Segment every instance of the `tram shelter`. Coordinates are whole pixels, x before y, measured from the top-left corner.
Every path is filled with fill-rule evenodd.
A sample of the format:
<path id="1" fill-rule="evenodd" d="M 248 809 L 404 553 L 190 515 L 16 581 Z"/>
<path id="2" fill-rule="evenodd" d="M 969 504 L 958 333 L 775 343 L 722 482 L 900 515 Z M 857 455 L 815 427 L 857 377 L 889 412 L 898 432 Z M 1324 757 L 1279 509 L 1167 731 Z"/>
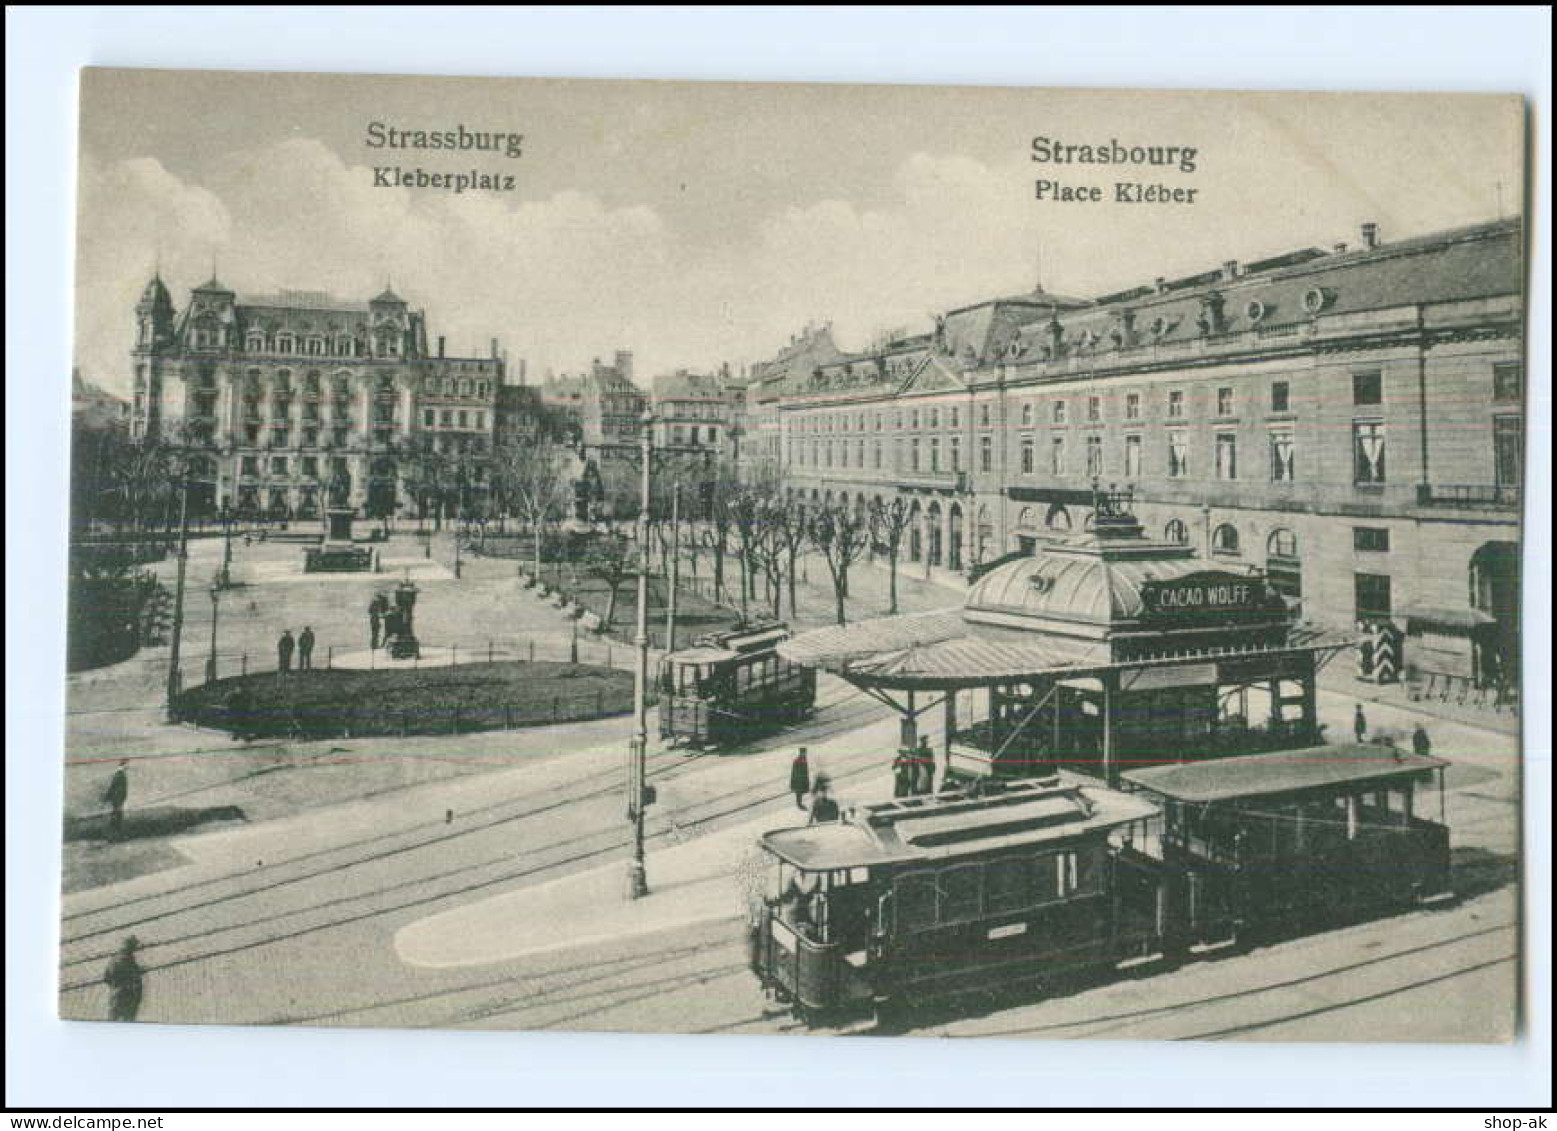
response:
<path id="1" fill-rule="evenodd" d="M 1317 719 L 1316 680 L 1323 663 L 1353 643 L 1352 636 L 1302 624 L 1259 569 L 1200 559 L 1189 546 L 1149 540 L 1130 511 L 1129 492 L 1096 492 L 1092 528 L 989 571 L 972 586 L 961 611 L 880 618 L 801 634 L 779 645 L 782 657 L 838 676 L 898 712 L 902 747 L 917 747 L 922 718 L 936 708 L 944 712 L 944 779 L 1047 776 L 1063 765 L 1117 784 L 1120 772 L 1145 766 L 1316 745 L 1323 741 Z"/>

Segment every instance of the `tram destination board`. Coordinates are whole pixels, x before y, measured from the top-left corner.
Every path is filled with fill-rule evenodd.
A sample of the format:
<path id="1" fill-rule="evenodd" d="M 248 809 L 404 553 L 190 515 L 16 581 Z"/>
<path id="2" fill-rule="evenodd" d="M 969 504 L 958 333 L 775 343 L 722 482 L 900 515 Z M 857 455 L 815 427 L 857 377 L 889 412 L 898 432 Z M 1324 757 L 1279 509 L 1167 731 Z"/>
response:
<path id="1" fill-rule="evenodd" d="M 66 713 L 59 1016 L 82 1021 L 721 1033 L 1006 1034 L 1053 1038 L 1498 1041 L 1513 1033 L 1520 953 L 1519 583 L 1524 420 L 1525 110 L 1520 98 L 451 77 L 88 68 L 81 73 Z M 1291 753 L 1279 778 L 1250 763 L 1214 805 L 1133 772 Z M 309 569 L 320 544 L 361 569 Z"/>

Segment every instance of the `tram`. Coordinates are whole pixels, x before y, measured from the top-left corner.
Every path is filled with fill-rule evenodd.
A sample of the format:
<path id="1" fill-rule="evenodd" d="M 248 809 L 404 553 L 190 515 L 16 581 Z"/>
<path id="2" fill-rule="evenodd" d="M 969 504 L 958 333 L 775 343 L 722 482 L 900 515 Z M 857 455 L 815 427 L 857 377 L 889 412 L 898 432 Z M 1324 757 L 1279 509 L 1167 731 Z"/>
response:
<path id="1" fill-rule="evenodd" d="M 1120 790 L 1065 775 L 1026 781 L 985 780 L 966 790 L 860 806 L 837 822 L 771 831 L 760 838 L 765 888 L 755 919 L 751 964 L 762 985 L 809 1024 L 919 1004 L 945 995 L 1148 965 L 1358 915 L 1386 913 L 1449 898 L 1449 832 L 1442 819 L 1442 761 L 1385 747 L 1343 746 L 1258 754 L 1131 771 Z M 1440 821 L 1417 815 L 1417 788 L 1438 778 Z"/>
<path id="2" fill-rule="evenodd" d="M 658 674 L 660 733 L 665 742 L 699 747 L 735 745 L 760 732 L 792 723 L 808 715 L 815 705 L 816 671 L 780 657 L 775 648 L 790 636 L 786 624 L 765 621 L 699 637 L 692 646 L 665 656 Z"/>

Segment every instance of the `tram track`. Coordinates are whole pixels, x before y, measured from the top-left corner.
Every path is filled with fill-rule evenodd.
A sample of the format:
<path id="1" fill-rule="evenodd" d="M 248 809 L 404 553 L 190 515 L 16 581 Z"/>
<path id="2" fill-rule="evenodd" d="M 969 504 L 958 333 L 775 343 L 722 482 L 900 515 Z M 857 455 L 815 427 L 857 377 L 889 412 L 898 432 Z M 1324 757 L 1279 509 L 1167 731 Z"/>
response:
<path id="1" fill-rule="evenodd" d="M 605 783 L 599 788 L 571 792 L 554 800 L 472 825 L 467 820 L 510 807 L 522 800 L 512 798 L 464 811 L 460 828 L 393 848 L 338 862 L 297 875 L 280 878 L 205 900 L 62 937 L 62 948 L 90 938 L 141 926 L 169 917 L 268 892 L 426 847 L 431 847 L 485 831 L 510 821 L 536 816 L 570 804 L 596 799 L 621 790 L 621 771 L 611 769 L 589 775 L 571 785 Z M 206 878 L 176 889 L 152 893 L 62 915 L 64 924 L 162 900 L 182 897 L 193 891 L 253 876 L 249 870 Z M 291 857 L 274 865 L 272 871 L 307 861 L 318 861 L 351 849 L 382 844 L 431 828 L 446 828 L 446 821 L 431 819 L 385 833 L 377 834 Z M 879 712 L 873 703 L 866 702 L 842 715 L 831 715 L 826 721 L 808 725 L 806 735 L 787 734 L 789 741 L 819 741 L 851 728 L 864 717 Z M 694 754 L 673 750 L 663 750 L 650 755 L 649 778 L 663 780 L 698 759 L 719 756 L 714 753 Z M 727 752 L 734 756 L 751 751 L 747 748 L 736 747 Z M 852 695 L 838 700 L 845 703 Z"/>
<path id="2" fill-rule="evenodd" d="M 552 848 L 578 846 L 604 838 L 604 844 L 513 871 L 338 918 L 225 947 L 188 954 L 145 967 L 148 973 L 241 953 L 509 883 L 618 852 L 627 846 L 629 840 L 613 828 L 603 828 L 555 842 Z M 345 904 L 465 876 L 480 869 L 510 862 L 506 855 L 379 887 L 237 923 L 225 924 L 147 943 L 143 949 L 148 951 L 273 923 L 279 918 L 313 913 Z M 684 832 L 785 798 L 788 790 L 774 791 L 760 784 L 736 789 L 694 803 L 692 810 L 743 797 L 740 802 L 680 821 L 676 827 Z M 863 765 L 833 774 L 835 780 L 848 780 L 880 768 L 874 758 L 866 758 Z M 109 955 L 106 951 L 61 962 L 61 970 L 103 961 Z M 163 913 L 158 919 L 188 913 L 220 901 L 208 901 Z M 96 986 L 95 978 L 61 985 L 62 994 Z M 671 838 L 671 828 L 652 833 L 652 842 Z M 92 933 L 98 935 L 126 928 L 124 924 Z M 331 867 L 313 875 L 339 870 Z M 233 897 L 257 893 L 249 890 Z M 76 935 L 75 941 L 92 936 Z"/>

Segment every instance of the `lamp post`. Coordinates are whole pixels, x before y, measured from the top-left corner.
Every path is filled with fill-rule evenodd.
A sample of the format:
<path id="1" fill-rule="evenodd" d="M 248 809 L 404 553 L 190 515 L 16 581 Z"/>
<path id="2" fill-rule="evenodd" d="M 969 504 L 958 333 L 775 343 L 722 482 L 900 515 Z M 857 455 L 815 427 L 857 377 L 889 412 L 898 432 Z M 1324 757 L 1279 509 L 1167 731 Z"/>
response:
<path id="1" fill-rule="evenodd" d="M 647 692 L 649 650 L 648 615 L 648 577 L 650 566 L 649 526 L 651 469 L 653 448 L 652 433 L 653 414 L 646 410 L 641 417 L 641 477 L 640 510 L 637 526 L 640 556 L 638 576 L 635 643 L 637 650 L 634 685 L 635 732 L 629 744 L 628 761 L 628 815 L 632 828 L 631 836 L 632 852 L 628 866 L 628 899 L 638 899 L 648 894 L 644 856 L 644 811 L 646 802 Z"/>
<path id="2" fill-rule="evenodd" d="M 222 505 L 222 514 L 224 545 L 223 563 L 219 575 L 220 586 L 225 589 L 231 586 L 230 569 L 232 561 L 231 512 L 229 502 L 224 498 Z"/>
<path id="3" fill-rule="evenodd" d="M 209 591 L 212 607 L 211 634 L 209 655 L 206 666 L 206 682 L 211 683 L 217 679 L 217 653 L 219 602 L 222 586 L 222 579 L 220 573 L 213 581 Z"/>
<path id="4" fill-rule="evenodd" d="M 181 690 L 180 654 L 183 623 L 183 604 L 187 564 L 187 524 L 188 485 L 185 467 L 179 464 L 176 484 L 180 494 L 179 531 L 175 596 L 169 662 L 166 687 L 166 717 L 169 722 L 177 722 L 175 701 Z"/>

